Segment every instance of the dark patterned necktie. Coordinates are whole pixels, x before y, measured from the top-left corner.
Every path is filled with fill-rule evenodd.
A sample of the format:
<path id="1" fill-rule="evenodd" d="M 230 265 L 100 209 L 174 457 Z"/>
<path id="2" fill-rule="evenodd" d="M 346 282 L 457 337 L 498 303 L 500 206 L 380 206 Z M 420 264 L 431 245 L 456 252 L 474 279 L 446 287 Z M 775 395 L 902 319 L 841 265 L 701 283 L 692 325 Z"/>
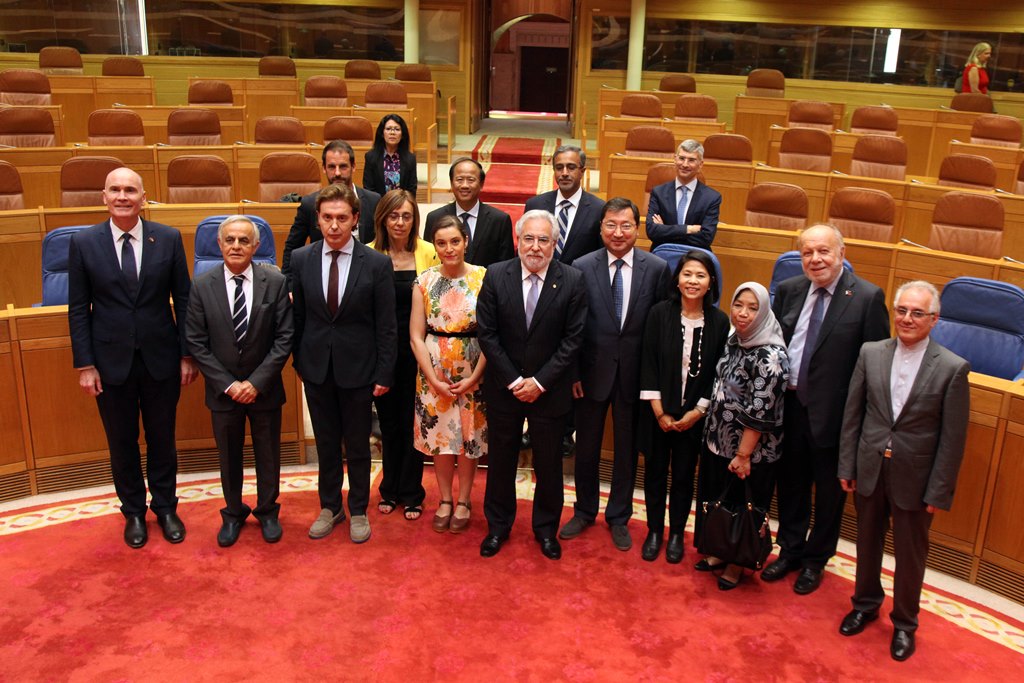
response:
<path id="1" fill-rule="evenodd" d="M 236 342 L 240 346 L 246 334 L 247 328 L 246 302 L 243 287 L 245 276 L 238 275 L 232 278 L 235 283 L 235 288 L 232 313 Z"/>

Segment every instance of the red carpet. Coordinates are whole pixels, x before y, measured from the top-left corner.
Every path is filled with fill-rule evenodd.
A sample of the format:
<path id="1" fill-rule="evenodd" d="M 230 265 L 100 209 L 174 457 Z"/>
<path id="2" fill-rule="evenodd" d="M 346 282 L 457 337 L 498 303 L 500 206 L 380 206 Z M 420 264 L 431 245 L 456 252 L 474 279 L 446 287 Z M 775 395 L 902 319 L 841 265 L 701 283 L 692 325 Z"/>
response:
<path id="1" fill-rule="evenodd" d="M 491 204 L 499 203 L 523 204 L 530 198 L 553 188 L 551 170 L 549 166 L 543 167 L 535 165 L 491 163 L 486 169 L 486 178 L 484 187 L 480 195 L 480 201 Z"/>
<path id="2" fill-rule="evenodd" d="M 794 596 L 787 581 L 771 585 L 749 579 L 734 592 L 718 591 L 711 576 L 694 572 L 690 547 L 682 565 L 642 562 L 636 546 L 629 554 L 616 551 L 603 524 L 566 543 L 560 563 L 543 559 L 529 529 L 529 505 L 522 501 L 513 535 L 496 559 L 480 559 L 477 547 L 484 533 L 481 476 L 473 496 L 475 518 L 469 534 L 434 534 L 429 521 L 437 496 L 430 469 L 426 471 L 429 508 L 418 523 L 370 512 L 374 535 L 364 546 L 350 544 L 345 523 L 326 539 L 312 542 L 305 533 L 317 510 L 314 474 L 288 475 L 282 487 L 284 539 L 275 546 L 265 544 L 251 522 L 234 548 L 220 549 L 215 544 L 220 505 L 216 483 L 182 484 L 180 512 L 190 531 L 185 543 L 173 546 L 163 541 L 151 516 L 149 545 L 133 552 L 120 541 L 122 523 L 107 497 L 0 515 L 0 573 L 4 578 L 4 605 L 0 618 L 0 680 L 150 681 L 154 680 L 609 681 L 639 680 L 780 681 L 888 680 L 931 681 L 1020 680 L 1024 675 L 1024 635 L 1019 624 L 999 616 L 1009 634 L 985 638 L 979 631 L 993 628 L 982 609 L 966 605 L 974 632 L 930 612 L 922 612 L 917 654 L 904 664 L 893 662 L 887 653 L 891 627 L 884 618 L 855 638 L 843 638 L 835 630 L 849 606 L 850 582 L 830 573 L 819 592 L 807 597 Z M 643 524 L 635 519 L 630 527 L 636 544 L 643 538 Z"/>
<path id="3" fill-rule="evenodd" d="M 483 163 L 489 162 L 498 163 L 529 164 L 548 165 L 551 156 L 560 143 L 560 139 L 538 139 L 484 135 L 473 149 L 471 157 Z"/>

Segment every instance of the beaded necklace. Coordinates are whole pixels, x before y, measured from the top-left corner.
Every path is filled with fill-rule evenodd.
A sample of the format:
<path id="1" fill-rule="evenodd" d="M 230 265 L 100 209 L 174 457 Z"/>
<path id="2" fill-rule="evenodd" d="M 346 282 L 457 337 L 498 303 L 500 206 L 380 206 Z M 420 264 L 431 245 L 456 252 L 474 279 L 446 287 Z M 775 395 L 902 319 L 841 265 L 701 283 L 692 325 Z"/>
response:
<path id="1" fill-rule="evenodd" d="M 703 314 L 699 318 L 691 319 L 686 318 L 685 313 L 681 312 L 681 328 L 683 333 L 685 346 L 685 336 L 686 326 L 682 321 L 685 320 L 692 320 L 695 324 L 693 328 L 693 333 L 697 338 L 697 354 L 698 362 L 696 372 L 691 372 L 690 358 L 686 357 L 683 359 L 686 366 L 686 373 L 688 377 L 695 378 L 699 376 L 701 371 L 702 363 L 703 325 L 695 326 L 698 322 L 703 323 L 704 319 Z"/>

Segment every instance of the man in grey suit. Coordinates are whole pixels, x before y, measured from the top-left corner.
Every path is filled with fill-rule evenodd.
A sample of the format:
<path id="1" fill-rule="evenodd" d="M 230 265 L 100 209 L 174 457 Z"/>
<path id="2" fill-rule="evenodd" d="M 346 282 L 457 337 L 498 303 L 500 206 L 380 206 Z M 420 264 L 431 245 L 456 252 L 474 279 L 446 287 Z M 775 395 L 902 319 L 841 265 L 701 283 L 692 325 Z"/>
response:
<path id="1" fill-rule="evenodd" d="M 322 165 L 329 185 L 340 184 L 349 187 L 355 192 L 360 204 L 360 213 L 357 230 L 353 232 L 355 238 L 367 245 L 375 239 L 374 214 L 380 195 L 373 191 L 354 185 L 352 178 L 356 169 L 354 151 L 349 143 L 343 140 L 334 140 L 327 144 L 322 151 Z M 291 255 L 294 250 L 323 238 L 319 225 L 316 203 L 319 190 L 302 197 L 292 225 L 286 239 L 282 259 L 282 273 L 291 281 Z"/>
<path id="2" fill-rule="evenodd" d="M 394 275 L 391 259 L 354 239 L 352 233 L 358 221 L 360 206 L 355 193 L 346 185 L 330 185 L 317 196 L 319 223 L 324 239 L 296 250 L 293 255 L 294 366 L 303 381 L 319 459 L 319 493 L 321 512 L 308 531 L 311 538 L 320 539 L 330 534 L 336 523 L 345 520 L 341 490 L 344 477 L 341 446 L 344 441 L 349 480 L 350 539 L 361 544 L 370 538 L 370 526 L 366 514 L 369 498 L 371 465 L 369 446 L 372 398 L 385 394 L 392 385 L 397 352 L 397 335 Z"/>
<path id="3" fill-rule="evenodd" d="M 851 636 L 861 632 L 867 624 L 876 619 L 885 596 L 880 579 L 884 541 L 891 517 L 896 564 L 894 576 L 894 605 L 890 617 L 894 627 L 890 650 L 892 658 L 902 662 L 914 653 L 920 596 L 929 546 L 929 528 L 936 509 L 949 510 L 953 501 L 955 484 L 964 452 L 969 418 L 969 363 L 929 338 L 939 314 L 939 294 L 929 282 L 915 281 L 902 285 L 896 293 L 894 308 L 897 338 L 863 344 L 852 378 L 844 416 L 838 474 L 844 491 L 854 494 L 858 517 L 857 540 L 857 569 L 852 611 L 841 621 L 840 634 Z"/>
<path id="4" fill-rule="evenodd" d="M 465 259 L 467 263 L 487 267 L 495 263 L 513 258 L 515 253 L 511 218 L 505 212 L 478 201 L 487 175 L 479 162 L 467 157 L 458 158 L 450 167 L 449 174 L 454 201 L 427 213 L 423 238 L 432 243 L 436 224 L 443 215 L 456 216 L 466 227 L 469 235 Z"/>
<path id="5" fill-rule="evenodd" d="M 845 248 L 841 233 L 830 225 L 816 225 L 802 232 L 797 242 L 804 273 L 786 280 L 778 286 L 772 308 L 782 328 L 790 359 L 790 374 L 784 409 L 784 453 L 777 470 L 777 496 L 779 512 L 779 558 L 761 572 L 761 581 L 779 581 L 790 572 L 800 571 L 792 589 L 799 595 L 810 594 L 820 586 L 826 565 L 836 551 L 845 498 L 836 475 L 840 432 L 848 384 L 862 343 L 889 337 L 889 324 L 884 293 L 879 287 L 844 270 Z M 811 527 L 812 506 L 815 523 Z"/>
<path id="6" fill-rule="evenodd" d="M 614 454 L 611 490 L 605 513 L 615 547 L 625 552 L 633 546 L 627 525 L 631 517 L 637 454 L 634 432 L 638 418 L 640 361 L 644 329 L 650 307 L 665 297 L 671 277 L 667 264 L 656 256 L 634 248 L 639 228 L 639 209 L 631 200 L 617 196 L 603 206 L 600 231 L 605 247 L 577 259 L 571 264 L 582 272 L 588 296 L 588 312 L 580 358 L 580 380 L 573 385 L 577 423 L 577 446 L 575 464 L 576 503 L 574 515 L 558 533 L 561 539 L 573 539 L 595 522 L 599 505 L 599 465 L 606 415 L 611 405 L 614 425 Z"/>
<path id="7" fill-rule="evenodd" d="M 587 310 L 587 296 L 580 271 L 553 260 L 557 226 L 555 217 L 547 211 L 526 211 L 517 224 L 520 257 L 496 264 L 486 271 L 477 304 L 480 346 L 487 359 L 483 389 L 487 407 L 489 438 L 489 462 L 484 507 L 489 529 L 479 551 L 484 558 L 494 556 L 508 537 L 516 516 L 516 476 L 523 420 L 529 418 L 533 435 L 533 461 L 536 478 L 532 520 L 534 533 L 544 556 L 557 561 L 562 553 L 556 536 L 563 503 L 562 461 L 558 449 L 572 402 L 572 388 Z"/>
<path id="8" fill-rule="evenodd" d="M 218 242 L 225 262 L 195 277 L 188 307 L 185 340 L 205 379 L 205 401 L 211 413 L 214 434 L 219 452 L 221 478 L 225 507 L 221 510 L 222 527 L 216 540 L 221 547 L 234 545 L 250 512 L 259 520 L 264 541 L 275 544 L 283 535 L 278 519 L 279 503 L 281 407 L 286 401 L 281 372 L 292 350 L 293 319 L 286 278 L 274 266 L 251 263 L 259 244 L 259 230 L 247 216 L 235 215 L 226 217 L 218 227 Z M 247 418 L 251 431 L 257 481 L 257 504 L 254 510 L 242 501 L 244 437 Z"/>

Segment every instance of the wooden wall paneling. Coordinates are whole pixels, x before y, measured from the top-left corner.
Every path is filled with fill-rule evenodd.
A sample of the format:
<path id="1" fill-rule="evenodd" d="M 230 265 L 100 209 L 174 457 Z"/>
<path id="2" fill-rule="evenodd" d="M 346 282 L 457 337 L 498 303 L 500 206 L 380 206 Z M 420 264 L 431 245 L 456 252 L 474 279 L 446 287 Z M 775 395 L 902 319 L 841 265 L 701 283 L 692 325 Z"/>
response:
<path id="1" fill-rule="evenodd" d="M 13 211 L 0 211 L 0 309 L 9 304 L 13 304 L 17 307 L 27 307 L 41 300 L 41 244 L 44 233 L 42 219 L 42 212 L 39 208 Z"/>
<path id="2" fill-rule="evenodd" d="M 76 153 L 72 147 L 39 148 L 0 148 L 0 160 L 7 161 L 18 168 L 22 182 L 25 207 L 60 207 L 60 187 L 59 180 L 61 165 Z"/>

